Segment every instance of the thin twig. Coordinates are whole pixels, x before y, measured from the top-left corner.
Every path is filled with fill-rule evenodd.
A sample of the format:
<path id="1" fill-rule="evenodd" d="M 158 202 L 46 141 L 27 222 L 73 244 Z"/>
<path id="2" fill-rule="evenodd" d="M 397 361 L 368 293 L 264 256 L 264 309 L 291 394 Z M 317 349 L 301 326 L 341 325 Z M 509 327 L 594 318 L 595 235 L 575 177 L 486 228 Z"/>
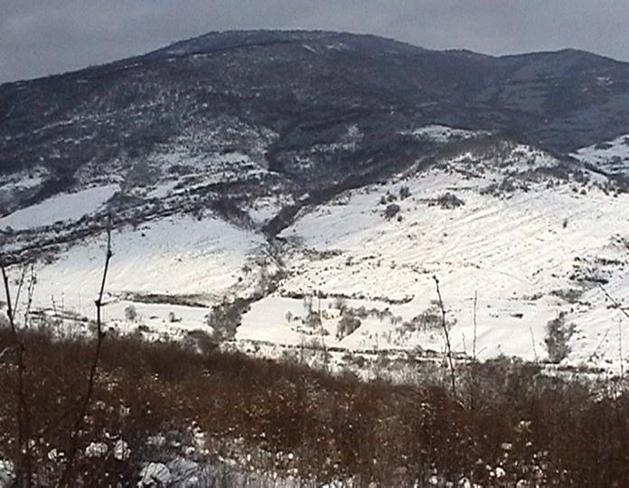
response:
<path id="1" fill-rule="evenodd" d="M 19 308 L 19 302 L 22 289 L 25 281 L 26 271 L 26 266 L 22 266 L 21 269 L 20 277 L 18 281 L 14 300 L 13 309 L 15 315 L 15 311 Z"/>
<path id="2" fill-rule="evenodd" d="M 607 298 L 611 301 L 614 306 L 627 318 L 629 318 L 629 312 L 628 312 L 623 308 L 621 303 L 616 300 L 603 286 L 603 285 L 599 283 L 599 287 Z"/>
<path id="3" fill-rule="evenodd" d="M 535 336 L 532 327 L 529 327 L 529 330 L 531 338 L 531 342 L 534 354 L 535 362 L 536 364 L 539 360 L 538 353 L 537 353 Z"/>
<path id="4" fill-rule="evenodd" d="M 436 275 L 433 278 L 435 282 L 438 298 L 438 302 L 441 312 L 441 323 L 444 334 L 446 345 L 446 352 L 450 370 L 451 382 L 451 387 L 453 395 L 456 397 L 456 374 L 453 360 L 451 344 L 446 318 L 446 311 L 443 302 L 438 279 Z"/>
<path id="5" fill-rule="evenodd" d="M 605 332 L 602 338 L 597 345 L 593 351 L 588 357 L 588 362 L 594 360 L 597 355 L 599 350 L 605 342 L 610 331 L 610 327 L 608 327 Z"/>
<path id="6" fill-rule="evenodd" d="M 17 436 L 18 458 L 16 469 L 16 482 L 18 487 L 31 487 L 32 475 L 31 448 L 29 443 L 30 435 L 30 418 L 28 405 L 26 400 L 25 385 L 25 376 L 26 370 L 24 358 L 25 354 L 25 346 L 20 337 L 15 319 L 16 311 L 12 303 L 9 279 L 6 267 L 0 258 L 0 270 L 4 287 L 9 324 L 16 350 L 17 379 L 18 383 L 15 393 L 17 402 L 16 421 L 17 419 Z M 23 283 L 24 271 L 20 280 L 17 296 Z"/>
<path id="7" fill-rule="evenodd" d="M 8 274 L 5 267 L 3 262 L 0 259 L 0 270 L 2 277 L 4 288 L 6 300 L 7 310 L 7 315 L 11 329 L 12 333 L 16 333 L 11 296 Z"/>
<path id="8" fill-rule="evenodd" d="M 1 361 L 3 357 L 10 352 L 12 348 L 10 346 L 6 346 L 1 352 L 0 350 L 0 359 Z"/>
<path id="9" fill-rule="evenodd" d="M 473 349 L 472 354 L 474 362 L 476 362 L 477 356 L 477 311 L 478 293 L 479 292 L 475 291 L 473 306 Z"/>
<path id="10" fill-rule="evenodd" d="M 95 301 L 96 313 L 96 344 L 94 354 L 90 368 L 87 383 L 87 388 L 80 407 L 71 436 L 70 446 L 65 469 L 60 479 L 59 486 L 64 488 L 70 486 L 70 476 L 76 460 L 78 448 L 78 441 L 89 407 L 93 394 L 95 382 L 104 336 L 102 324 L 102 318 L 103 298 L 110 261 L 113 255 L 111 247 L 111 217 L 108 222 L 107 231 L 107 243 L 105 261 L 98 297 Z"/>
<path id="11" fill-rule="evenodd" d="M 479 385 L 477 374 L 477 314 L 478 292 L 475 291 L 473 303 L 473 333 L 472 356 L 472 362 L 468 365 L 469 387 L 470 392 L 469 405 L 471 410 L 475 410 L 476 406 L 476 398 Z"/>
<path id="12" fill-rule="evenodd" d="M 622 321 L 619 317 L 618 324 L 618 351 L 620 366 L 620 375 L 621 381 L 624 377 L 623 353 L 622 336 Z"/>
<path id="13" fill-rule="evenodd" d="M 624 376 L 624 368 L 623 361 L 624 361 L 622 345 L 622 321 L 623 320 L 619 319 L 618 326 L 618 352 L 620 364 L 620 378 L 622 379 Z M 607 298 L 611 301 L 614 306 L 627 318 L 629 318 L 629 313 L 623 308 L 621 303 L 614 298 L 605 288 L 602 284 L 599 283 L 599 287 Z"/>
<path id="14" fill-rule="evenodd" d="M 27 287 L 27 293 L 26 304 L 24 312 L 24 326 L 28 327 L 30 321 L 29 320 L 31 310 L 33 301 L 35 286 L 37 282 L 34 269 L 34 265 L 31 265 L 30 271 L 30 275 Z"/>

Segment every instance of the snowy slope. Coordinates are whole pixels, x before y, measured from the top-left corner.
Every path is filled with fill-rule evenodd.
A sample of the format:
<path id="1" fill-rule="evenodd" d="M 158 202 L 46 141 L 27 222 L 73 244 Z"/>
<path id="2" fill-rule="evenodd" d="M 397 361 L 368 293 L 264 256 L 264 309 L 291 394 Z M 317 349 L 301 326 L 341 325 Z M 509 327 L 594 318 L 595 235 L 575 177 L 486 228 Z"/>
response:
<path id="1" fill-rule="evenodd" d="M 629 135 L 624 135 L 610 141 L 589 146 L 577 150 L 572 156 L 581 161 L 592 164 L 602 169 L 611 173 L 620 173 L 629 174 Z"/>
<path id="2" fill-rule="evenodd" d="M 443 336 L 434 323 L 436 291 L 433 276 L 439 277 L 451 327 L 454 349 L 472 354 L 474 341 L 479 356 L 514 355 L 533 360 L 546 358 L 547 323 L 563 314 L 566 326 L 575 328 L 570 340 L 572 349 L 568 363 L 609 364 L 618 368 L 617 324 L 621 316 L 618 310 L 609 307 L 599 283 L 613 296 L 623 301 L 629 294 L 629 218 L 626 213 L 629 195 L 610 196 L 597 186 L 595 175 L 584 185 L 562 180 L 528 181 L 525 188 L 496 193 L 494 187 L 515 170 L 513 165 L 491 169 L 480 160 L 472 164 L 465 158 L 454 158 L 442 169 L 436 169 L 401 180 L 350 192 L 304 215 L 281 235 L 296 249 L 288 261 L 289 278 L 283 282 L 278 293 L 286 298 L 270 298 L 247 314 L 239 336 L 245 339 L 279 338 L 293 344 L 323 333 L 327 345 L 355 349 L 418 348 L 443 351 Z M 339 297 L 349 298 L 349 307 L 371 310 L 354 333 L 340 340 L 334 337 L 340 314 L 335 304 Z M 301 300 L 303 295 L 323 295 L 323 326 L 329 334 L 314 330 L 307 334 L 294 318 L 308 314 Z M 524 151 L 519 171 L 552 163 L 550 156 Z M 401 209 L 392 219 L 384 217 L 390 194 Z M 465 203 L 458 206 L 449 206 L 446 193 Z M 477 325 L 474 333 L 474 297 L 477 296 Z M 410 196 L 400 200 L 400 188 L 409 188 Z M 475 177 L 469 175 L 471 169 L 486 168 Z M 629 351 L 627 343 L 623 344 L 625 357 Z M 524 147 L 513 150 L 521 154 Z"/>
<path id="3" fill-rule="evenodd" d="M 84 216 L 95 212 L 120 189 L 118 185 L 106 185 L 87 189 L 74 193 L 60 193 L 37 204 L 19 210 L 0 218 L 0 228 L 9 227 L 18 230 L 47 226 L 59 221 L 65 222 L 77 220 Z M 30 179 L 24 184 L 33 184 Z"/>
<path id="4" fill-rule="evenodd" d="M 183 321 L 174 324 L 174 328 L 202 327 L 208 304 L 216 303 L 225 294 L 239 293 L 247 294 L 256 281 L 256 265 L 252 262 L 265 242 L 258 234 L 240 229 L 216 217 L 208 216 L 201 220 L 188 216 L 174 216 L 142 224 L 136 228 L 126 226 L 113 232 L 112 237 L 113 254 L 106 287 L 108 305 L 105 310 L 105 319 L 124 322 L 124 308 L 134 302 L 138 312 L 138 325 L 144 321 L 161 326 L 171 311 Z M 48 309 L 55 308 L 92 318 L 94 312 L 93 299 L 97 294 L 104 263 L 106 236 L 102 234 L 70 247 L 55 261 L 49 264 L 41 263 L 36 267 L 37 279 L 34 300 L 36 306 Z M 247 262 L 252 270 L 247 275 L 242 269 Z"/>
<path id="5" fill-rule="evenodd" d="M 134 186 L 123 183 L 122 192 L 138 198 L 140 208 L 159 200 L 159 211 L 122 221 L 112 235 L 114 255 L 107 283 L 106 321 L 123 332 L 143 331 L 144 335 L 185 337 L 188 331 L 206 328 L 208 308 L 229 296 L 255 300 L 243 317 L 236 338 L 240 348 L 248 350 L 252 344 L 274 344 L 281 347 L 322 346 L 351 351 L 414 351 L 424 354 L 441 354 L 445 348 L 433 276 L 439 279 L 454 351 L 486 358 L 504 354 L 535 360 L 549 357 L 545 341 L 550 321 L 557 321 L 569 336 L 570 353 L 563 363 L 619 368 L 619 310 L 610 304 L 605 292 L 624 303 L 629 295 L 629 218 L 626 213 L 629 195 L 612 191 L 605 176 L 558 160 L 543 151 L 488 135 L 439 126 L 429 126 L 412 131 L 418 137 L 429 137 L 446 145 L 451 140 L 464 144 L 426 169 L 422 163 L 387 181 L 345 192 L 325 204 L 302 208 L 293 224 L 278 234 L 279 243 L 267 240 L 258 227 L 294 201 L 291 194 L 266 190 L 240 203 L 250 220 L 234 223 L 204 207 L 191 205 L 186 213 L 176 209 L 202 198 L 208 182 L 228 181 L 233 174 L 242 180 L 268 171 L 239 152 L 198 157 L 170 151 L 151 163 L 161 170 L 153 179 Z M 35 307 L 91 319 L 104 258 L 105 235 L 97 225 L 98 233 L 76 239 L 82 229 L 69 227 L 70 237 L 51 247 L 36 266 L 38 281 L 34 299 Z M 56 197 L 3 218 L 28 228 L 98 212 L 119 186 L 112 184 Z M 45 232 L 35 229 L 10 243 L 18 247 Z M 273 288 L 259 285 L 278 271 Z M 125 309 L 133 304 L 137 312 L 133 320 L 126 317 Z M 202 185 L 199 194 L 190 194 L 196 183 Z M 262 288 L 276 291 L 260 298 Z M 629 353 L 629 341 L 624 341 L 623 354 Z"/>

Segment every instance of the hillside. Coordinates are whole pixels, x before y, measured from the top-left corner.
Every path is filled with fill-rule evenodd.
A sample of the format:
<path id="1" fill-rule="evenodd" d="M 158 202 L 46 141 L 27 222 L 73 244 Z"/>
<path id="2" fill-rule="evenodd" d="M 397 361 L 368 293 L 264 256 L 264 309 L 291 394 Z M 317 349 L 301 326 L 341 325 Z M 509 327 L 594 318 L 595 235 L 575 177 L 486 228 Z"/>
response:
<path id="1" fill-rule="evenodd" d="M 205 319 L 218 304 L 242 313 L 233 346 L 252 353 L 278 356 L 300 347 L 331 348 L 340 367 L 345 353 L 373 355 L 383 351 L 438 358 L 444 350 L 433 275 L 440 280 L 454 347 L 461 356 L 494 357 L 501 354 L 618 370 L 629 349 L 618 337 L 621 313 L 608 296 L 624 303 L 629 291 L 626 160 L 629 156 L 629 64 L 574 50 L 494 58 L 465 51 L 432 51 L 382 38 L 325 32 L 260 32 L 212 33 L 133 58 L 62 75 L 0 86 L 0 229 L 4 258 L 8 263 L 34 262 L 38 280 L 33 301 L 38 312 L 57 318 L 63 326 L 87 333 L 102 264 L 107 215 L 112 214 L 114 249 L 105 317 L 111 327 L 152 337 L 187 337 L 191 331 L 211 331 Z M 548 350 L 549 327 L 559 330 L 569 347 L 561 352 Z"/>
<path id="2" fill-rule="evenodd" d="M 501 129 L 551 150 L 569 151 L 623 135 L 629 109 L 629 65 L 574 50 L 495 58 L 462 51 L 432 51 L 381 38 L 324 32 L 255 32 L 213 33 L 137 57 L 68 74 L 0 86 L 0 169 L 4 175 L 23 170 L 43 180 L 29 187 L 23 198 L 39 199 L 52 193 L 107 178 L 113 171 L 133 185 L 139 174 L 148 184 L 159 175 L 161 158 L 176 145 L 178 155 L 189 159 L 202 153 L 205 161 L 233 152 L 246 154 L 274 185 L 287 179 L 305 189 L 325 187 L 346 179 L 389 172 L 412 163 L 416 154 L 428 152 L 431 145 L 403 136 L 399 132 L 432 123 L 475 129 Z M 359 132 L 349 131 L 357 124 Z"/>

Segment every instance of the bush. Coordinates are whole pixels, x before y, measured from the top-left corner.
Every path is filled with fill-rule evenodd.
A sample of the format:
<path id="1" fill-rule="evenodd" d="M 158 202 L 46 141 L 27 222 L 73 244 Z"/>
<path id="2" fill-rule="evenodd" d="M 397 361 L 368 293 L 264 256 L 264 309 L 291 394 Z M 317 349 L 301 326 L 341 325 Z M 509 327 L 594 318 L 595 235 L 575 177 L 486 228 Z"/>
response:
<path id="1" fill-rule="evenodd" d="M 306 311 L 306 316 L 303 321 L 305 326 L 314 330 L 320 328 L 322 325 L 321 317 L 319 313 L 311 309 Z"/>
<path id="2" fill-rule="evenodd" d="M 447 192 L 435 199 L 435 204 L 439 206 L 444 209 L 453 209 L 461 206 L 465 204 L 465 202 L 452 193 Z"/>
<path id="3" fill-rule="evenodd" d="M 124 315 L 126 320 L 132 322 L 136 320 L 138 316 L 137 311 L 134 305 L 130 303 L 124 310 Z"/>
<path id="4" fill-rule="evenodd" d="M 215 339 L 219 342 L 233 339 L 237 331 L 237 327 L 241 325 L 242 315 L 250 308 L 247 301 L 239 298 L 232 301 L 226 299 L 221 303 L 212 307 L 207 319 L 207 324 L 213 329 Z"/>
<path id="5" fill-rule="evenodd" d="M 390 219 L 394 217 L 401 209 L 399 205 L 394 203 L 390 203 L 385 209 L 384 214 L 385 218 L 389 220 Z"/>
<path id="6" fill-rule="evenodd" d="M 546 327 L 547 331 L 547 335 L 545 339 L 545 343 L 548 351 L 549 360 L 554 363 L 558 363 L 567 357 L 571 349 L 569 345 L 569 341 L 573 334 L 575 329 L 574 324 L 566 325 L 565 322 L 565 312 L 561 312 L 558 317 L 548 322 Z"/>
<path id="7" fill-rule="evenodd" d="M 148 463 L 165 463 L 176 458 L 210 464 L 218 457 L 241 460 L 243 469 L 280 477 L 299 475 L 305 486 L 319 486 L 351 479 L 353 486 L 469 486 L 461 481 L 464 477 L 481 486 L 625 486 L 629 475 L 629 451 L 623 448 L 629 436 L 629 395 L 621 390 L 594 396 L 587 386 L 542 376 L 539 366 L 505 359 L 473 364 L 478 404 L 469 409 L 438 383 L 419 387 L 389 384 L 383 381 L 364 382 L 351 375 L 334 376 L 293 364 L 288 364 L 210 349 L 200 353 L 171 342 L 146 343 L 136 338 L 108 338 L 104 342 L 94 393 L 84 427 L 79 436 L 79 457 L 69 486 L 137 486 L 140 473 Z M 57 486 L 64 462 L 62 453 L 69 453 L 70 437 L 85 387 L 83 379 L 93 356 L 94 343 L 77 338 L 55 340 L 42 333 L 23 334 L 27 359 L 25 381 L 33 435 L 31 444 L 36 486 Z M 20 458 L 15 448 L 16 426 L 15 370 L 11 364 L 0 363 L 0 456 L 11 461 Z M 0 350 L 12 344 L 10 331 L 0 328 Z M 227 480 L 215 487 L 231 486 Z"/>
<path id="8" fill-rule="evenodd" d="M 342 313 L 341 318 L 337 326 L 337 331 L 336 335 L 337 339 L 341 339 L 351 334 L 361 326 L 361 321 L 354 313 L 352 309 L 345 308 Z"/>

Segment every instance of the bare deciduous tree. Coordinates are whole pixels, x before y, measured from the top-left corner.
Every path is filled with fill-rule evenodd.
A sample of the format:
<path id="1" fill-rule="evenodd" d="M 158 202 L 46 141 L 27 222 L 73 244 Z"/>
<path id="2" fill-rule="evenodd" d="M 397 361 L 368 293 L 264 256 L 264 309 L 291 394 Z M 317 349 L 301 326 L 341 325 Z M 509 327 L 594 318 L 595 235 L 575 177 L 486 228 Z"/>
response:
<path id="1" fill-rule="evenodd" d="M 435 282 L 438 299 L 438 303 L 441 313 L 441 325 L 444 335 L 446 346 L 446 355 L 450 371 L 451 389 L 453 394 L 456 398 L 456 374 L 453 357 L 449 332 L 446 317 L 446 311 L 443 302 L 439 282 L 437 276 L 432 276 Z"/>
<path id="2" fill-rule="evenodd" d="M 25 346 L 20 335 L 16 320 L 16 312 L 22 288 L 26 278 L 26 267 L 22 267 L 15 297 L 15 302 L 12 301 L 8 271 L 3 259 L 0 259 L 0 268 L 6 300 L 7 317 L 13 340 L 12 347 L 14 351 L 17 370 L 17 383 L 15 391 L 17 409 L 16 413 L 17 431 L 17 448 L 18 454 L 15 469 L 16 486 L 21 487 L 30 487 L 32 482 L 32 458 L 29 440 L 31 436 L 30 421 L 30 415 L 25 388 L 26 365 L 25 360 Z M 29 284 L 29 304 L 32 300 L 32 288 L 33 284 Z M 28 314 L 28 310 L 24 313 Z"/>
<path id="3" fill-rule="evenodd" d="M 95 301 L 96 313 L 96 342 L 95 349 L 87 380 L 87 385 L 71 435 L 70 446 L 67 455 L 67 460 L 65 468 L 60 478 L 59 486 L 63 488 L 72 486 L 71 482 L 72 478 L 72 470 L 76 461 L 80 434 L 92 399 L 98 366 L 100 358 L 102 346 L 105 334 L 103 330 L 102 319 L 103 300 L 108 271 L 111 259 L 113 255 L 111 244 L 111 217 L 108 221 L 106 232 L 107 234 L 107 239 L 105 261 L 98 297 Z"/>

